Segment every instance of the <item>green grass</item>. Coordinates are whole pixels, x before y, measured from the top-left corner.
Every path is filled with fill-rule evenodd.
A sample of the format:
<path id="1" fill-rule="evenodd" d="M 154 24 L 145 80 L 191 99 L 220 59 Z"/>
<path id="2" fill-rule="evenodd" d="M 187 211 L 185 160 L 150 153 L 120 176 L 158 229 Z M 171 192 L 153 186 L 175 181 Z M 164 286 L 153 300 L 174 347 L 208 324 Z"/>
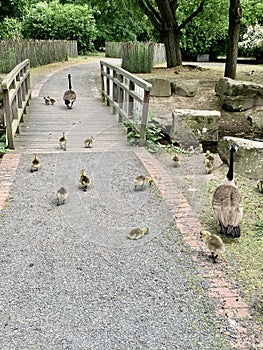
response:
<path id="1" fill-rule="evenodd" d="M 235 281 L 248 304 L 254 311 L 258 321 L 263 326 L 263 235 L 263 194 L 258 191 L 256 187 L 256 181 L 245 178 L 237 174 L 236 178 L 238 186 L 243 198 L 244 213 L 241 224 L 241 237 L 235 240 L 223 238 L 226 246 L 227 253 L 225 257 L 225 261 L 227 266 L 227 271 L 231 279 Z M 213 232 L 219 229 L 217 222 L 212 209 L 211 202 L 212 194 L 214 189 L 219 182 L 215 180 L 210 180 L 209 185 L 209 194 L 207 197 L 206 210 L 199 215 L 202 225 Z M 222 170 L 222 179 L 224 176 L 224 170 Z"/>

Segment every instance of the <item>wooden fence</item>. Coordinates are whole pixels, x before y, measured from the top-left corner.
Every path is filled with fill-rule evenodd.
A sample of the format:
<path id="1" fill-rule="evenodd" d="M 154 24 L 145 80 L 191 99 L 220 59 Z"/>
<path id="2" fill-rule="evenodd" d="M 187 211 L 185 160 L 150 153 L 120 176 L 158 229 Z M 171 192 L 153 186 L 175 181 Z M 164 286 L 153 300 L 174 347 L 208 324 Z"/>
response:
<path id="1" fill-rule="evenodd" d="M 130 42 L 126 43 L 122 42 L 105 42 L 105 57 L 119 58 L 123 58 L 129 61 L 131 53 L 133 55 L 133 51 L 141 48 L 145 48 L 145 52 L 146 52 L 148 56 L 147 48 L 151 50 L 151 66 L 156 66 L 154 65 L 165 63 L 166 61 L 166 53 L 164 44 L 160 43 L 144 42 Z M 143 53 L 139 59 L 144 59 Z M 127 51 L 126 57 L 124 56 Z"/>
<path id="2" fill-rule="evenodd" d="M 56 62 L 68 60 L 68 57 L 78 57 L 77 45 L 77 41 L 55 40 L 8 40 L 6 41 L 0 41 L 0 73 L 7 73 L 11 71 L 14 67 L 25 59 L 29 59 L 31 67 L 34 67 L 51 63 Z"/>
<path id="3" fill-rule="evenodd" d="M 23 121 L 23 116 L 26 112 L 26 107 L 28 106 L 31 94 L 30 75 L 30 66 L 29 59 L 26 59 L 15 67 L 5 78 L 2 82 L 1 86 L 3 93 L 3 99 L 5 120 L 6 126 L 7 142 L 9 149 L 14 149 L 14 136 L 16 132 L 19 132 L 19 123 Z"/>
<path id="4" fill-rule="evenodd" d="M 110 64 L 104 61 L 100 61 L 101 73 L 101 83 L 102 91 L 101 89 L 102 96 L 106 101 L 108 106 L 111 106 L 113 114 L 118 114 L 118 121 L 121 122 L 124 120 L 128 121 L 132 121 L 133 126 L 140 134 L 139 146 L 143 146 L 145 142 L 145 135 L 147 123 L 150 92 L 152 88 L 151 84 L 139 78 L 123 69 Z"/>

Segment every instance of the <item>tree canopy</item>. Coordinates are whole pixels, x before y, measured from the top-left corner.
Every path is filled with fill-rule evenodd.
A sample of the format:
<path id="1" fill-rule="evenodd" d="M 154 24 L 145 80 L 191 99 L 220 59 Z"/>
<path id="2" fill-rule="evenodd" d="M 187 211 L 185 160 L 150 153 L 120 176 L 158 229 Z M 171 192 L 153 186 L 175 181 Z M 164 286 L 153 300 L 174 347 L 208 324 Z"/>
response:
<path id="1" fill-rule="evenodd" d="M 168 66 L 173 66 L 181 63 L 182 57 L 192 59 L 199 53 L 209 53 L 215 55 L 225 55 L 228 33 L 228 12 L 230 0 L 103 0 L 53 0 L 49 1 L 29 0 L 1 0 L 0 5 L 0 39 L 7 39 L 20 37 L 38 39 L 77 39 L 81 53 L 104 47 L 106 41 L 143 41 L 164 42 L 167 50 Z M 244 37 L 249 27 L 250 33 L 254 26 L 263 26 L 263 2 L 259 0 L 240 0 L 243 11 L 243 15 L 240 25 L 240 37 Z M 247 49 L 243 46 L 242 53 Z"/>

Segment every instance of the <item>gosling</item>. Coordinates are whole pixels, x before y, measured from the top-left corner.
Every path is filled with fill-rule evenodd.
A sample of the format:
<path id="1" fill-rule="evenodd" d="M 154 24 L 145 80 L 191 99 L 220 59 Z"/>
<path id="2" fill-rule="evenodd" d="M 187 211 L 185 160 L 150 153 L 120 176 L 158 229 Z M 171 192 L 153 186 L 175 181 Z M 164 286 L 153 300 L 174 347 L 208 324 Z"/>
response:
<path id="1" fill-rule="evenodd" d="M 65 204 L 65 201 L 68 197 L 68 191 L 63 187 L 61 187 L 57 192 L 57 206 L 59 206 L 61 204 Z"/>
<path id="2" fill-rule="evenodd" d="M 44 101 L 46 105 L 50 105 L 50 98 L 48 97 L 44 97 Z"/>
<path id="3" fill-rule="evenodd" d="M 214 157 L 210 151 L 211 150 L 207 150 L 205 154 L 205 158 L 204 161 L 205 163 L 206 161 L 207 160 L 213 164 L 214 164 L 215 157 Z"/>
<path id="4" fill-rule="evenodd" d="M 211 234 L 209 231 L 205 230 L 201 230 L 200 234 L 200 238 L 203 239 L 207 247 L 211 253 L 211 257 L 212 257 L 214 263 L 216 263 L 216 260 L 219 254 L 223 254 L 225 251 L 225 247 L 223 242 L 221 238 L 218 236 L 214 234 Z"/>
<path id="5" fill-rule="evenodd" d="M 257 187 L 260 192 L 263 193 L 263 179 L 261 179 L 257 181 Z"/>
<path id="6" fill-rule="evenodd" d="M 50 97 L 51 96 L 46 97 L 49 99 L 51 105 L 54 105 L 56 101 L 55 99 Z"/>
<path id="7" fill-rule="evenodd" d="M 205 169 L 207 174 L 211 174 L 214 169 L 213 162 L 208 160 L 209 159 L 205 159 Z"/>
<path id="8" fill-rule="evenodd" d="M 174 166 L 176 167 L 180 167 L 181 164 L 179 156 L 176 154 L 175 154 L 172 159 L 173 161 Z"/>
<path id="9" fill-rule="evenodd" d="M 142 175 L 141 175 L 134 177 L 134 187 L 135 191 L 139 185 L 142 190 L 147 184 L 151 185 L 153 183 L 153 179 L 151 177 Z"/>
<path id="10" fill-rule="evenodd" d="M 88 138 L 84 141 L 84 144 L 86 148 L 90 148 L 94 141 L 94 137 L 92 136 Z"/>
<path id="11" fill-rule="evenodd" d="M 132 240 L 136 240 L 140 239 L 145 236 L 145 235 L 149 233 L 149 228 L 147 227 L 144 227 L 140 228 L 134 228 L 129 232 L 127 237 Z"/>
<path id="12" fill-rule="evenodd" d="M 91 182 L 90 178 L 86 175 L 86 173 L 84 169 L 83 170 L 82 168 L 80 177 L 79 181 L 82 187 L 83 191 L 87 191 L 88 186 L 90 186 Z"/>
<path id="13" fill-rule="evenodd" d="M 64 130 L 62 136 L 62 137 L 59 138 L 59 142 L 60 148 L 64 150 L 65 152 L 66 150 L 66 143 L 67 141 L 66 136 Z"/>
<path id="14" fill-rule="evenodd" d="M 40 169 L 40 165 L 41 165 L 39 160 L 37 156 L 38 155 L 35 155 L 33 160 L 31 164 L 31 172 L 38 171 Z"/>

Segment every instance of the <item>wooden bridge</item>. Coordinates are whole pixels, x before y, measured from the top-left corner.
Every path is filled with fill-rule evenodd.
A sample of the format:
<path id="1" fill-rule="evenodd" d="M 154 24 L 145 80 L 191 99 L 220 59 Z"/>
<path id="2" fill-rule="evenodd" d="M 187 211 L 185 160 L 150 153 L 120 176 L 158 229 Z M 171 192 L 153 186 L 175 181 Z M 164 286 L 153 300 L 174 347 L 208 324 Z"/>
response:
<path id="1" fill-rule="evenodd" d="M 28 64 L 24 64 L 26 68 L 14 76 L 6 86 L 6 108 L 5 113 L 8 117 L 7 132 L 9 147 L 20 153 L 56 152 L 60 150 L 58 141 L 64 130 L 67 136 L 68 151 L 77 151 L 84 148 L 84 140 L 91 136 L 95 137 L 96 150 L 102 150 L 127 144 L 126 137 L 126 130 L 123 126 L 122 120 L 125 116 L 130 117 L 135 113 L 133 104 L 140 105 L 142 115 L 141 138 L 143 142 L 147 120 L 148 104 L 151 85 L 137 78 L 132 82 L 132 75 L 125 76 L 125 71 L 106 63 L 91 62 L 83 64 L 79 64 L 55 71 L 47 76 L 41 81 L 30 89 L 30 76 L 28 72 Z M 67 77 L 70 72 L 72 79 L 72 87 L 77 95 L 77 99 L 72 109 L 67 109 L 63 100 L 64 91 L 68 89 L 68 81 Z M 56 103 L 47 105 L 44 98 L 48 96 L 52 97 Z M 100 93 L 102 87 L 102 97 L 106 100 L 105 104 Z M 23 83 L 20 90 L 20 79 Z M 129 105 L 126 112 L 125 105 Z M 118 83 L 117 73 L 120 79 Z M 26 84 L 26 89 L 22 86 Z M 136 86 L 139 85 L 136 92 Z M 13 88 L 8 91 L 9 87 Z"/>
<path id="2" fill-rule="evenodd" d="M 49 76 L 47 80 L 35 88 L 33 85 L 31 102 L 24 119 L 24 123 L 20 125 L 20 132 L 15 136 L 14 140 L 15 150 L 20 153 L 29 152 L 50 152 L 59 151 L 58 139 L 62 136 L 62 131 L 66 132 L 68 145 L 67 150 L 70 151 L 83 150 L 84 146 L 84 141 L 87 137 L 94 136 L 96 144 L 96 150 L 108 148 L 117 143 L 124 142 L 126 138 L 124 129 L 122 125 L 118 124 L 116 116 L 111 114 L 110 110 L 100 99 L 96 83 L 101 83 L 96 78 L 98 74 L 99 63 L 90 63 L 70 67 L 55 72 Z M 68 87 L 67 74 L 71 72 L 73 89 L 77 95 L 77 99 L 72 109 L 67 109 L 63 100 L 63 93 Z M 56 100 L 55 105 L 46 105 L 44 99 L 48 95 Z"/>

